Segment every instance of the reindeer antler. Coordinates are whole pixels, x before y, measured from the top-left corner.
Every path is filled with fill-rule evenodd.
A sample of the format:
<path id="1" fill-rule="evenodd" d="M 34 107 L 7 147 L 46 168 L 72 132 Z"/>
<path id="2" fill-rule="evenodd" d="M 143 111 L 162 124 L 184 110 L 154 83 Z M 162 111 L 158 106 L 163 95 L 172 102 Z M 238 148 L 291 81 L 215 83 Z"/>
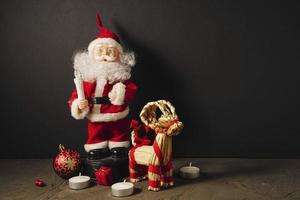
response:
<path id="1" fill-rule="evenodd" d="M 183 128 L 183 123 L 178 120 L 178 117 L 175 111 L 175 107 L 168 101 L 164 100 L 157 100 L 159 101 L 151 102 L 147 103 L 142 110 L 140 114 L 141 121 L 152 129 L 156 131 L 156 132 L 165 133 L 169 135 L 172 135 L 179 134 Z M 158 108 L 162 113 L 163 114 L 159 117 L 158 118 L 156 112 Z"/>

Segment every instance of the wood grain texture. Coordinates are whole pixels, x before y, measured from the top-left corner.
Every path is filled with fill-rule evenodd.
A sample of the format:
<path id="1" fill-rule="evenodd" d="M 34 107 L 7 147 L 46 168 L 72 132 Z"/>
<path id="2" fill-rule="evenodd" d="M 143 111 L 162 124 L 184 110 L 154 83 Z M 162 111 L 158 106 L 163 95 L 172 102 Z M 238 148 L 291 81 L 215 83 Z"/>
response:
<path id="1" fill-rule="evenodd" d="M 198 159 L 185 158 L 183 159 L 174 159 L 175 171 L 175 186 L 159 192 L 155 192 L 147 191 L 147 180 L 135 184 L 136 189 L 134 195 L 123 199 L 139 199 L 143 200 L 152 199 L 176 199 L 191 200 L 200 198 L 204 200 L 269 200 L 296 200 L 300 199 L 300 160 L 284 159 L 279 159 L 275 160 L 269 159 Z M 94 185 L 87 189 L 75 191 L 68 188 L 67 182 L 57 176 L 54 172 L 51 165 L 51 160 L 46 159 L 20 160 L 8 160 L 2 159 L 0 162 L 0 175 L 1 179 L 0 186 L 0 200 L 47 199 L 62 199 L 66 200 L 73 199 L 104 199 L 113 199 L 110 193 L 110 187 Z M 194 166 L 200 167 L 201 173 L 200 177 L 194 181 L 181 179 L 176 172 L 180 167 L 188 165 L 192 161 Z M 35 178 L 41 178 L 46 182 L 47 186 L 41 188 L 34 185 Z"/>

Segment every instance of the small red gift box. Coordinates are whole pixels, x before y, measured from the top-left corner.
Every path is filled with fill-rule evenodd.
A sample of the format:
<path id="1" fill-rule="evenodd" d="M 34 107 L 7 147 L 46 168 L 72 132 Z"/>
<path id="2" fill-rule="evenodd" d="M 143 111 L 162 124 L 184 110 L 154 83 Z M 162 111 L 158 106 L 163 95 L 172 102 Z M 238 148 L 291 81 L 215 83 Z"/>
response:
<path id="1" fill-rule="evenodd" d="M 99 168 L 98 171 L 95 172 L 95 176 L 98 184 L 100 185 L 109 186 L 111 185 L 113 181 L 112 176 L 112 169 L 108 167 L 104 166 L 103 166 Z"/>

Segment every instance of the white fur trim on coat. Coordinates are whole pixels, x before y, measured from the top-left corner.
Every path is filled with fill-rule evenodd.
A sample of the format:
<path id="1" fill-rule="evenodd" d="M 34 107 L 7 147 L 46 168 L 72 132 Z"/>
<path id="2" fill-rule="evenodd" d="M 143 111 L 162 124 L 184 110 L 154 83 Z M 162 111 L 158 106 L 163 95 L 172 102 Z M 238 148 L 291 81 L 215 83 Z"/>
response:
<path id="1" fill-rule="evenodd" d="M 128 148 L 130 146 L 130 142 L 128 141 L 123 141 L 119 142 L 113 141 L 109 141 L 108 144 L 109 149 L 115 148 L 118 147 L 123 147 Z"/>
<path id="2" fill-rule="evenodd" d="M 116 83 L 113 87 L 111 91 L 110 91 L 108 95 L 110 100 L 113 105 L 119 105 L 119 106 L 124 104 L 125 95 L 126 89 L 126 85 L 122 84 L 124 83 L 118 82 L 120 83 Z"/>
<path id="3" fill-rule="evenodd" d="M 78 99 L 76 99 L 72 102 L 71 107 L 71 113 L 72 117 L 78 120 L 82 119 L 87 116 L 87 115 L 89 112 L 89 108 L 88 106 L 82 110 L 79 110 L 78 105 L 78 104 L 80 100 Z"/>
<path id="4" fill-rule="evenodd" d="M 101 142 L 93 144 L 85 144 L 84 147 L 85 151 L 88 152 L 92 150 L 97 149 L 107 148 L 108 146 L 108 141 L 105 141 Z"/>
<path id="5" fill-rule="evenodd" d="M 92 122 L 107 122 L 116 121 L 125 118 L 129 113 L 129 107 L 127 107 L 124 111 L 116 113 L 98 113 L 100 112 L 95 113 L 94 110 L 87 115 L 87 118 Z M 98 111 L 99 107 L 95 107 L 95 106 L 99 106 L 98 105 L 94 105 L 94 107 L 94 108 L 97 108 Z"/>
<path id="6" fill-rule="evenodd" d="M 122 46 L 115 40 L 111 38 L 98 38 L 94 40 L 89 44 L 88 49 L 89 55 L 92 59 L 93 55 L 93 51 L 96 46 L 100 44 L 104 44 L 111 45 L 117 48 L 121 54 L 123 51 Z"/>

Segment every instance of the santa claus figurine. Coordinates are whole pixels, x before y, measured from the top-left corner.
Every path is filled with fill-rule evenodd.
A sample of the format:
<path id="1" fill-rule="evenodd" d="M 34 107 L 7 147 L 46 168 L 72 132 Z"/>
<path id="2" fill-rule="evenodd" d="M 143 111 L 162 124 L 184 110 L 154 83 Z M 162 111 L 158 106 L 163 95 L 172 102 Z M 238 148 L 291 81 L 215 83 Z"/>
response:
<path id="1" fill-rule="evenodd" d="M 123 156 L 127 156 L 127 149 L 130 145 L 128 136 L 130 123 L 127 117 L 129 110 L 128 105 L 133 99 L 137 89 L 136 85 L 129 80 L 131 76 L 131 68 L 136 64 L 133 52 L 124 52 L 117 35 L 103 26 L 98 14 L 96 18 L 100 32 L 95 39 L 89 45 L 87 51 L 76 53 L 74 57 L 74 68 L 76 73 L 82 80 L 82 86 L 84 97 L 79 98 L 78 86 L 73 92 L 70 98 L 69 103 L 71 114 L 77 120 L 88 118 L 88 138 L 84 147 L 89 159 L 93 160 L 100 159 L 113 154 L 117 157 Z"/>

